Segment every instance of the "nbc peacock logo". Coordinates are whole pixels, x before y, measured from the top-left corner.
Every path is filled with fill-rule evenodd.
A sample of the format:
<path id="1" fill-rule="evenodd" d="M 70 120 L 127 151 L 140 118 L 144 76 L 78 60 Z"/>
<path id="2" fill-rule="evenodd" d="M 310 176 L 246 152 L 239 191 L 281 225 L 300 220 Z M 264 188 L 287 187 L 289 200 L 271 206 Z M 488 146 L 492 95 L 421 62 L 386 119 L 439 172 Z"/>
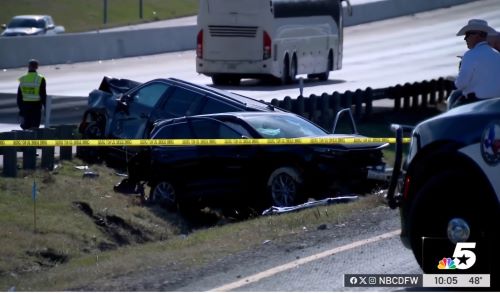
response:
<path id="1" fill-rule="evenodd" d="M 443 270 L 455 269 L 457 268 L 453 259 L 449 258 L 443 258 L 443 259 L 439 261 L 438 268 L 438 269 Z"/>

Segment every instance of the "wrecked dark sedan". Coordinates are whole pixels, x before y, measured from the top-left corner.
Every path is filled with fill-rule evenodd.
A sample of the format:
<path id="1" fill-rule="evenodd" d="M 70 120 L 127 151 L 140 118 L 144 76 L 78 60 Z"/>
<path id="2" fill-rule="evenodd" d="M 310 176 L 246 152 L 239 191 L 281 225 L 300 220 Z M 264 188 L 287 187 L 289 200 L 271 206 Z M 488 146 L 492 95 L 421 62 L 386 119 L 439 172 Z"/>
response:
<path id="1" fill-rule="evenodd" d="M 355 192 L 363 193 L 372 190 L 374 181 L 367 178 L 370 170 L 382 170 L 384 165 L 381 151 L 387 144 L 373 143 L 368 144 L 298 145 L 250 145 L 216 146 L 193 145 L 185 146 L 157 146 L 146 149 L 131 160 L 129 166 L 129 178 L 123 181 L 115 189 L 141 186 L 147 182 L 151 187 L 148 200 L 165 206 L 170 209 L 193 209 L 207 207 L 237 207 L 241 205 L 262 208 L 272 206 L 289 206 L 304 202 L 309 198 L 320 198 Z M 164 120 L 157 123 L 150 136 L 154 139 L 226 139 L 259 138 L 341 137 L 363 137 L 359 135 L 338 135 L 328 134 L 324 129 L 301 117 L 292 113 L 260 112 L 234 112 L 186 117 Z"/>
<path id="2" fill-rule="evenodd" d="M 89 94 L 88 107 L 84 114 L 78 130 L 84 138 L 94 139 L 107 138 L 145 138 L 151 130 L 154 122 L 159 119 L 165 119 L 193 115 L 241 111 L 280 111 L 270 104 L 247 97 L 216 89 L 207 86 L 199 85 L 173 78 L 163 79 L 157 79 L 144 83 L 123 79 L 118 79 L 105 77 L 101 83 L 100 87 Z M 124 150 L 134 152 L 134 149 L 122 147 L 118 148 L 108 148 L 81 148 L 79 156 L 87 160 L 98 159 L 103 156 L 107 159 L 125 160 Z"/>

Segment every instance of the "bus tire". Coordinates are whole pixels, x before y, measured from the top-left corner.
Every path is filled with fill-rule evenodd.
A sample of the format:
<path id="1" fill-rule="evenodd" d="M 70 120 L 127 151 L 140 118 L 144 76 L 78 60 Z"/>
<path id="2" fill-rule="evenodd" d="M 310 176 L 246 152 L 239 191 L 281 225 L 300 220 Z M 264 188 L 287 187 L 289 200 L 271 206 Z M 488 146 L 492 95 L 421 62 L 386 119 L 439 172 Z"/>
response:
<path id="1" fill-rule="evenodd" d="M 288 55 L 287 55 L 284 60 L 283 63 L 282 74 L 280 78 L 280 83 L 283 85 L 289 84 L 290 82 L 290 64 Z"/>

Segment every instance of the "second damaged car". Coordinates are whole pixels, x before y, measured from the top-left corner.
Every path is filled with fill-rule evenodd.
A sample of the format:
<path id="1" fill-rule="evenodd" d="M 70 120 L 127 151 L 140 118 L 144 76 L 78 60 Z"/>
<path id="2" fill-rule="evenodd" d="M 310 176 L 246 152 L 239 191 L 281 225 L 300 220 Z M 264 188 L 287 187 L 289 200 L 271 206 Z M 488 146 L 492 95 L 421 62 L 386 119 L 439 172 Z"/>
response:
<path id="1" fill-rule="evenodd" d="M 173 78 L 157 79 L 144 83 L 140 83 L 132 80 L 111 78 L 105 77 L 101 83 L 100 87 L 89 94 L 88 107 L 83 116 L 79 129 L 83 138 L 96 139 L 110 138 L 117 139 L 146 138 L 151 130 L 154 122 L 161 119 L 203 114 L 242 111 L 281 111 L 270 104 L 247 97 L 201 85 L 196 84 Z M 125 162 L 125 151 L 134 152 L 132 148 L 118 147 L 109 147 L 105 149 L 93 148 L 80 148 L 79 156 L 89 161 L 103 159 L 118 165 Z"/>
<path id="2" fill-rule="evenodd" d="M 383 170 L 382 150 L 388 144 L 376 143 L 366 144 L 294 145 L 269 144 L 263 145 L 235 145 L 215 146 L 199 145 L 177 146 L 156 146 L 145 149 L 132 159 L 128 165 L 129 177 L 116 186 L 117 191 L 123 188 L 141 186 L 147 182 L 151 187 L 147 200 L 161 204 L 171 209 L 191 210 L 206 207 L 230 208 L 247 207 L 266 208 L 272 206 L 290 206 L 304 202 L 309 198 L 324 198 L 354 192 L 363 193 L 371 191 L 375 182 L 368 178 L 369 170 Z M 234 112 L 169 119 L 157 122 L 151 133 L 151 139 L 221 139 L 300 138 L 363 137 L 359 135 L 329 134 L 324 129 L 297 115 L 290 113 L 254 112 Z"/>

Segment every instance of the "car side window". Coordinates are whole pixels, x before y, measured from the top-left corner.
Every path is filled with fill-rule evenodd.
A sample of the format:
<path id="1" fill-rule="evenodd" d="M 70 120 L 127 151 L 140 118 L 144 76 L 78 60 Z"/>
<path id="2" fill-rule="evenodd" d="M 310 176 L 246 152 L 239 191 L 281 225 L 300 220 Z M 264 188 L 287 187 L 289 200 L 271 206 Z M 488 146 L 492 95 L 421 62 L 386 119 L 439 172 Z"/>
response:
<path id="1" fill-rule="evenodd" d="M 133 103 L 150 107 L 154 107 L 158 102 L 169 87 L 167 84 L 161 83 L 152 83 L 140 89 L 132 95 Z"/>
<path id="2" fill-rule="evenodd" d="M 218 101 L 215 100 L 211 98 L 207 98 L 207 102 L 206 103 L 201 111 L 201 114 L 208 114 L 219 113 L 232 112 L 239 111 L 239 109 L 231 105 Z"/>
<path id="3" fill-rule="evenodd" d="M 175 124 L 166 126 L 162 128 L 157 132 L 155 133 L 153 138 L 160 139 L 188 139 L 193 138 L 193 136 L 188 124 L 189 123 L 183 122 Z"/>
<path id="4" fill-rule="evenodd" d="M 189 116 L 198 114 L 198 110 L 200 105 L 204 98 L 203 95 L 181 88 L 175 88 L 174 92 L 171 95 L 168 99 L 163 108 L 165 112 L 171 115 L 172 117 Z"/>
<path id="5" fill-rule="evenodd" d="M 192 121 L 192 128 L 196 138 L 203 139 L 224 139 L 241 138 L 241 133 L 239 133 L 233 129 L 222 123 L 217 121 L 205 119 L 203 120 Z"/>

